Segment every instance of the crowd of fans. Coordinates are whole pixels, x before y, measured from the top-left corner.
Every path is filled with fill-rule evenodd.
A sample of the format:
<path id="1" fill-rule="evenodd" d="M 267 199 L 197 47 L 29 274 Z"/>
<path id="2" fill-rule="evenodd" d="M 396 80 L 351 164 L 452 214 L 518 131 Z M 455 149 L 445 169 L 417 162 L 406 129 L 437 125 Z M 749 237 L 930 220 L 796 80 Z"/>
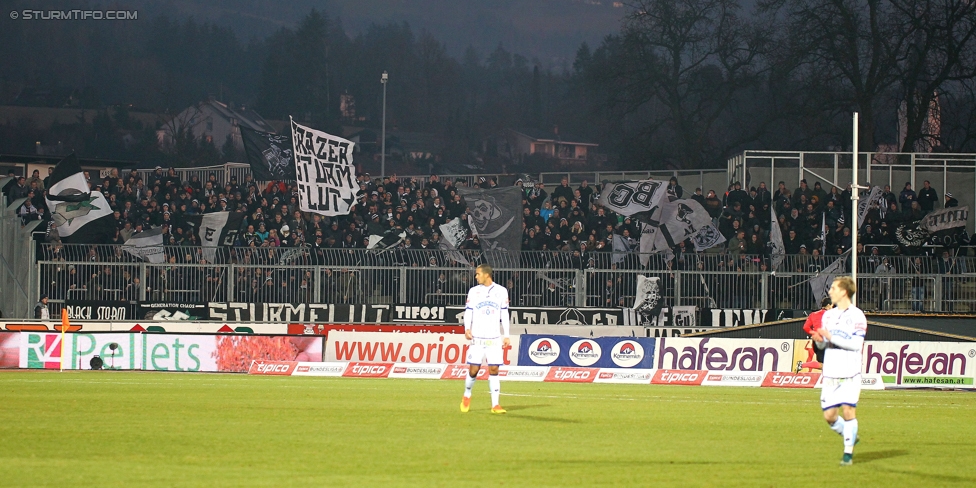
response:
<path id="1" fill-rule="evenodd" d="M 115 171 L 102 180 L 85 173 L 92 190 L 104 193 L 113 209 L 117 227 L 107 243 L 120 244 L 148 228 L 161 227 L 165 244 L 179 247 L 167 248 L 167 263 L 173 266 L 140 283 L 95 268 L 74 279 L 77 270 L 63 269 L 67 289 L 110 290 L 116 296 L 127 296 L 126 288 L 193 290 L 193 296 L 235 299 L 258 296 L 265 301 L 286 301 L 319 286 L 334 303 L 355 303 L 369 294 L 395 295 L 397 278 L 343 269 L 324 283 L 313 283 L 314 277 L 292 269 L 283 280 L 275 265 L 300 264 L 353 267 L 374 266 L 460 266 L 436 251 L 440 244 L 439 226 L 457 217 L 467 226 L 467 208 L 457 189 L 468 181 L 432 175 L 425 180 L 359 175 L 359 198 L 351 214 L 332 218 L 299 211 L 297 185 L 278 182 L 259 184 L 248 176 L 221 181 L 212 173 L 204 182 L 195 176 L 186 181 L 178 177 L 175 170 L 158 168 L 145 179 L 135 169 L 125 175 Z M 790 257 L 781 271 L 808 273 L 824 268 L 823 255 L 843 254 L 852 246 L 850 189 L 826 188 L 818 181 L 811 188 L 804 179 L 792 192 L 782 181 L 772 193 L 764 182 L 746 190 L 737 181 L 723 193 L 684 190 L 676 178 L 671 178 L 666 190 L 671 198 L 691 198 L 701 203 L 727 241 L 714 248 L 696 253 L 690 241 L 677 243 L 671 259 L 656 254 L 649 267 L 656 270 L 759 271 L 770 270 L 770 206 L 776 210 L 786 252 Z M 574 189 L 566 179 L 549 191 L 541 183 L 519 180 L 514 184 L 523 188 L 523 251 L 543 251 L 521 266 L 540 269 L 641 269 L 636 254 L 614 254 L 614 235 L 630 250 L 638 250 L 643 223 L 614 213 L 594 203 L 601 187 L 584 181 Z M 900 223 L 917 219 L 933 209 L 959 205 L 949 192 L 942 199 L 927 180 L 916 194 L 908 183 L 897 196 L 886 185 L 879 205 L 868 212 L 859 235 L 864 272 L 930 273 L 938 271 L 953 274 L 965 272 L 955 253 L 942 265 L 935 260 L 883 259 L 916 252 L 898 245 L 894 232 Z M 185 249 L 200 242 L 187 225 L 185 216 L 218 211 L 239 211 L 246 215 L 232 251 L 221 253 L 216 261 L 254 266 L 238 268 L 238 276 L 228 277 L 220 267 L 181 268 L 182 264 L 209 264 L 201 252 Z M 35 171 L 30 178 L 19 177 L 3 188 L 9 202 L 26 196 L 18 212 L 24 220 L 49 220 L 43 193 L 49 182 Z M 556 280 L 544 280 L 532 273 L 507 275 L 513 289 L 544 304 L 565 305 L 571 294 Z M 409 287 L 419 303 L 434 294 L 463 295 L 468 285 L 459 278 L 434 274 Z M 615 306 L 633 293 L 626 284 L 601 279 L 588 284 L 588 304 Z M 353 250 L 367 248 L 370 236 L 391 232 L 407 236 L 392 249 L 376 255 Z M 137 260 L 116 247 L 113 253 L 94 246 L 82 260 L 116 262 Z M 475 261 L 481 245 L 471 232 L 459 248 Z M 474 185 L 484 188 L 497 187 L 497 179 L 481 177 Z M 237 297 L 225 297 L 226 280 L 234 279 Z M 58 249 L 44 259 L 76 261 Z M 722 283 L 701 283 L 702 288 L 730 289 Z M 749 281 L 735 287 L 750 290 L 758 285 Z M 292 248 L 302 248 L 297 260 Z"/>

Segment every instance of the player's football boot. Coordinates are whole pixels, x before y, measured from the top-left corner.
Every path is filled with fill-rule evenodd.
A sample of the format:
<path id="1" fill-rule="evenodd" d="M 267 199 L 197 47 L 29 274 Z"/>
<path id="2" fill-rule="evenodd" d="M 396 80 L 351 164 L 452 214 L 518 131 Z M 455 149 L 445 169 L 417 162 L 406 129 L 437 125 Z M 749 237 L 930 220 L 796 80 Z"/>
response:
<path id="1" fill-rule="evenodd" d="M 471 398 L 469 397 L 463 397 L 460 405 L 460 409 L 462 413 L 466 413 L 468 412 L 470 408 Z"/>
<path id="2" fill-rule="evenodd" d="M 848 453 L 844 453 L 843 457 L 840 463 L 841 466 L 851 466 L 853 463 L 853 455 Z"/>
<path id="3" fill-rule="evenodd" d="M 490 412 L 494 414 L 503 414 L 507 413 L 507 411 L 499 405 L 494 405 L 490 411 Z"/>

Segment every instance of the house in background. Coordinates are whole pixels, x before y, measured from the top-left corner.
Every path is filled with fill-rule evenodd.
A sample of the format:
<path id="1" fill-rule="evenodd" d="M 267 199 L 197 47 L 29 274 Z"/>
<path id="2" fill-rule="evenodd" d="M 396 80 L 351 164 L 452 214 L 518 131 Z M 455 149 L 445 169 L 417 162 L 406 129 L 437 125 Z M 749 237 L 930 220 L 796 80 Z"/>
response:
<path id="1" fill-rule="evenodd" d="M 600 162 L 605 160 L 605 156 L 596 153 L 599 144 L 588 142 L 584 142 L 575 138 L 561 137 L 556 126 L 552 132 L 530 129 L 506 129 L 494 137 L 488 139 L 485 149 L 485 153 L 514 162 L 522 162 L 527 156 L 538 155 L 557 160 L 559 164 L 569 166 L 581 166 L 591 162 Z"/>
<path id="2" fill-rule="evenodd" d="M 211 142 L 218 148 L 222 147 L 229 135 L 238 150 L 243 150 L 243 141 L 241 137 L 240 126 L 263 132 L 275 132 L 274 128 L 262 117 L 254 111 L 243 106 L 234 107 L 211 98 L 188 108 L 175 116 L 164 124 L 162 128 L 157 131 L 157 137 L 160 147 L 172 147 L 175 141 L 175 135 L 183 131 L 190 130 L 196 139 Z"/>

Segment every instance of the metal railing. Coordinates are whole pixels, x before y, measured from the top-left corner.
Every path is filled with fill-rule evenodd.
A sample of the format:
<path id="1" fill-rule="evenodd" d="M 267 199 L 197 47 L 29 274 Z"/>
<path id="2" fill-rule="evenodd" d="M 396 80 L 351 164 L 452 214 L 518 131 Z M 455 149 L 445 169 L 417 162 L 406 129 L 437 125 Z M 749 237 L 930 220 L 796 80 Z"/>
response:
<path id="1" fill-rule="evenodd" d="M 475 283 L 473 268 L 418 265 L 387 266 L 211 264 L 168 264 L 42 261 L 37 264 L 39 292 L 49 294 L 55 316 L 64 300 L 103 300 L 188 302 L 319 303 L 395 303 L 463 306 L 467 290 Z M 693 305 L 703 309 L 814 309 L 819 307 L 808 280 L 816 273 L 768 272 L 743 262 L 725 263 L 726 269 L 669 269 L 647 270 L 607 268 L 552 268 L 548 269 L 496 268 L 495 280 L 509 289 L 512 306 L 630 307 L 635 302 L 637 275 L 659 277 L 661 301 L 668 305 Z M 935 274 L 920 270 L 913 273 L 870 273 L 858 275 L 858 303 L 865 311 L 922 312 L 976 312 L 976 273 Z"/>
<path id="2" fill-rule="evenodd" d="M 511 253 L 471 250 L 446 251 L 438 249 L 408 249 L 318 248 L 306 245 L 301 247 L 252 247 L 204 248 L 197 246 L 163 246 L 167 265 L 200 265 L 206 255 L 216 256 L 216 260 L 207 260 L 207 264 L 229 264 L 271 267 L 295 266 L 400 267 L 470 267 L 485 263 L 505 268 L 504 263 L 531 270 L 581 270 L 589 268 L 603 269 L 707 271 L 770 271 L 770 256 L 721 252 L 678 254 L 673 262 L 667 262 L 663 254 L 651 254 L 647 268 L 640 265 L 640 253 L 616 253 L 611 250 L 581 252 L 575 251 L 522 251 Z M 963 248 L 946 262 L 940 256 L 858 255 L 858 268 L 863 272 L 876 272 L 884 262 L 891 268 L 887 272 L 898 273 L 961 274 L 976 272 L 976 257 L 966 255 L 967 249 Z M 89 264 L 102 263 L 127 263 L 137 265 L 142 261 L 119 245 L 77 245 L 45 243 L 41 245 L 39 260 Z M 799 254 L 785 256 L 777 271 L 791 273 L 816 273 L 833 263 L 839 256 Z"/>
<path id="3" fill-rule="evenodd" d="M 928 180 L 940 196 L 935 208 L 941 208 L 945 192 L 951 192 L 961 205 L 973 206 L 976 202 L 976 154 L 861 152 L 858 159 L 859 181 L 879 186 L 890 185 L 892 192 L 898 196 L 907 181 L 916 192 L 922 186 L 922 182 Z M 807 179 L 811 189 L 816 181 L 822 182 L 824 190 L 830 191 L 830 185 L 845 189 L 852 180 L 852 152 L 756 151 L 745 151 L 727 160 L 727 173 L 730 181 L 740 181 L 747 186 L 758 186 L 760 181 L 765 181 L 771 192 L 776 190 L 779 181 L 784 181 L 791 192 L 798 187 L 801 179 Z M 968 225 L 973 225 L 976 217 L 971 215 Z"/>

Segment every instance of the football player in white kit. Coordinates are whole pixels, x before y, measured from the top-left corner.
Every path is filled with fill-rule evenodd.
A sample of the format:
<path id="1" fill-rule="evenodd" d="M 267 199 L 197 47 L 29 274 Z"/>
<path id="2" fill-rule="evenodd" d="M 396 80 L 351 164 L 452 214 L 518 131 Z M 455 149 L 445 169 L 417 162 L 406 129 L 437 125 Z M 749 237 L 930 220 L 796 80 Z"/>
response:
<path id="1" fill-rule="evenodd" d="M 852 304 L 851 299 L 856 291 L 856 285 L 851 277 L 836 278 L 828 292 L 835 307 L 823 314 L 822 327 L 812 336 L 818 348 L 826 349 L 823 362 L 821 402 L 824 417 L 831 429 L 843 437 L 844 449 L 841 465 L 848 466 L 852 464 L 854 446 L 858 441 L 858 422 L 854 413 L 859 399 L 861 385 L 862 349 L 867 328 L 866 318 L 861 310 Z M 840 408 L 841 415 L 837 416 Z"/>
<path id="2" fill-rule="evenodd" d="M 489 373 L 489 386 L 492 403 L 491 413 L 502 414 L 507 412 L 499 405 L 500 385 L 498 374 L 499 367 L 503 362 L 503 347 L 510 347 L 510 333 L 509 296 L 506 288 L 492 281 L 493 270 L 490 266 L 483 264 L 477 267 L 475 275 L 478 285 L 469 290 L 464 315 L 465 337 L 471 341 L 466 360 L 469 365 L 469 374 L 465 380 L 465 390 L 460 407 L 462 412 L 469 412 L 472 390 L 482 363 L 487 362 Z"/>

